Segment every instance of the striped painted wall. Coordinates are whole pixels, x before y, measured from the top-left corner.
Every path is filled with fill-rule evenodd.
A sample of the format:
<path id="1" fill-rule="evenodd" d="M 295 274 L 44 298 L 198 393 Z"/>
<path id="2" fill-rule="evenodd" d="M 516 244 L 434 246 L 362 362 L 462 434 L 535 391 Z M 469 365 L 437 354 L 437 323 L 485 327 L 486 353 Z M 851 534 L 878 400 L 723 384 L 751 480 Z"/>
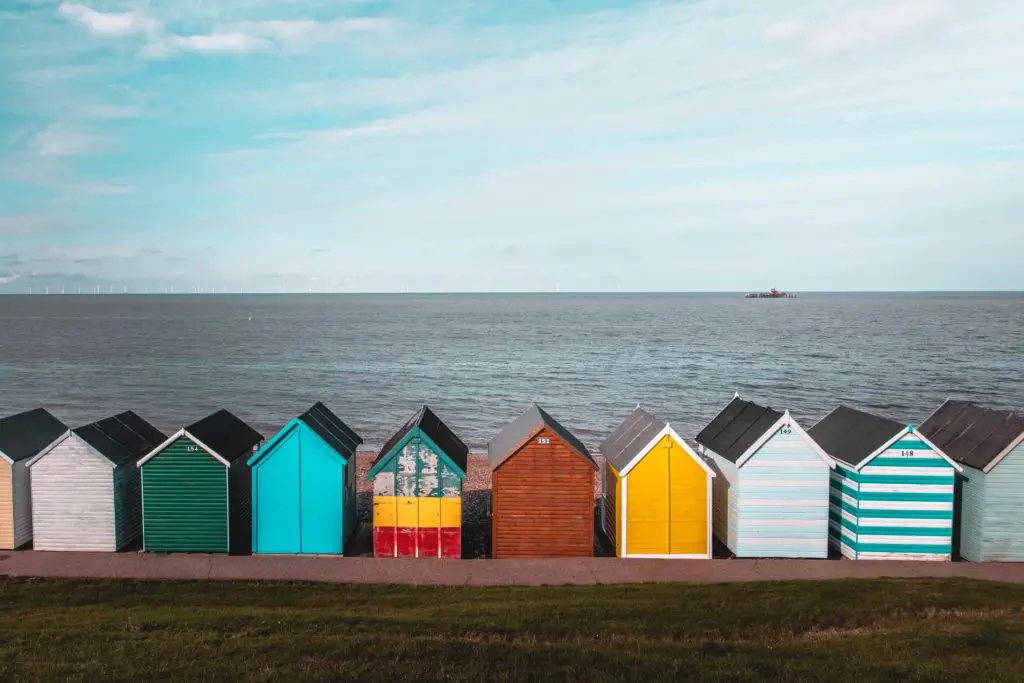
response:
<path id="1" fill-rule="evenodd" d="M 707 450 L 704 457 L 716 474 L 712 482 L 712 532 L 717 539 L 731 549 L 736 548 L 736 536 L 738 504 L 736 495 L 739 478 L 735 464 Z"/>
<path id="2" fill-rule="evenodd" d="M 787 428 L 778 430 L 761 448 L 740 467 L 710 451 L 706 454 L 717 474 L 713 484 L 713 529 L 715 537 L 738 557 L 775 557 L 824 558 L 828 556 L 829 466 L 807 441 Z"/>
<path id="3" fill-rule="evenodd" d="M 771 557 L 824 558 L 828 557 L 829 466 L 804 439 L 783 427 L 739 469 L 737 537 L 734 552 L 739 557 Z"/>
<path id="4" fill-rule="evenodd" d="M 1024 489 L 1024 444 L 1020 444 L 1012 451 L 987 474 L 982 482 L 983 496 L 981 504 L 983 511 L 983 522 L 980 539 L 976 542 L 980 549 L 977 555 L 970 557 L 964 555 L 965 559 L 976 561 L 1024 561 L 1024 508 L 1021 504 L 1021 493 Z M 968 478 L 976 476 L 977 470 L 964 469 Z M 964 504 L 968 505 L 968 495 L 965 484 Z M 963 528 L 962 536 L 966 536 L 969 530 Z"/>
<path id="5" fill-rule="evenodd" d="M 846 557 L 853 559 L 951 560 L 955 469 L 913 433 L 904 436 L 859 469 L 839 463 L 831 478 L 830 513 L 830 542 Z"/>
<path id="6" fill-rule="evenodd" d="M 959 548 L 954 547 L 954 552 L 958 551 L 960 558 L 975 562 L 981 561 L 985 524 L 985 484 L 986 476 L 983 472 L 964 466 L 964 476 L 959 500 L 954 503 L 960 507 L 960 519 Z"/>

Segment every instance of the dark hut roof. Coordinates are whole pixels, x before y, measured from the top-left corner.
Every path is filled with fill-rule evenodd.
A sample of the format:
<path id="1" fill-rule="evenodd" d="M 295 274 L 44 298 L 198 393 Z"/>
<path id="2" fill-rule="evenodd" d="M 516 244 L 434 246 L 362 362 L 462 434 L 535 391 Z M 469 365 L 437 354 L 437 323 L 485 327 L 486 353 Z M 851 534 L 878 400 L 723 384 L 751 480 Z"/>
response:
<path id="1" fill-rule="evenodd" d="M 544 427 L 548 428 L 561 438 L 569 447 L 596 468 L 597 466 L 587 448 L 568 430 L 537 405 L 534 405 L 506 426 L 500 433 L 490 440 L 488 447 L 488 453 L 491 469 L 496 469 L 523 446 L 532 436 Z"/>
<path id="2" fill-rule="evenodd" d="M 185 430 L 225 460 L 232 462 L 238 458 L 251 456 L 254 448 L 263 440 L 263 436 L 243 421 L 227 410 L 222 409 L 185 428 Z"/>
<path id="3" fill-rule="evenodd" d="M 985 408 L 967 401 L 948 400 L 919 427 L 918 431 L 953 460 L 976 469 L 984 470 L 1008 447 L 1024 433 L 1024 417 L 1011 412 Z"/>
<path id="4" fill-rule="evenodd" d="M 828 455 L 849 465 L 855 465 L 871 454 L 907 427 L 893 420 L 854 409 L 841 405 L 826 416 L 807 432 Z"/>
<path id="5" fill-rule="evenodd" d="M 658 419 L 638 407 L 632 414 L 623 421 L 599 447 L 599 453 L 620 472 L 627 465 L 665 428 L 666 423 Z"/>
<path id="6" fill-rule="evenodd" d="M 0 452 L 15 462 L 30 458 L 38 454 L 68 431 L 68 427 L 42 407 L 0 419 Z"/>
<path id="7" fill-rule="evenodd" d="M 363 443 L 362 439 L 355 431 L 350 428 L 321 402 L 316 402 L 311 408 L 297 418 L 311 429 L 319 436 L 333 449 L 347 459 L 354 453 L 358 445 Z"/>
<path id="8" fill-rule="evenodd" d="M 467 469 L 468 459 L 468 448 L 436 414 L 428 406 L 423 405 L 399 430 L 392 435 L 373 461 L 374 466 L 384 457 L 413 429 L 417 427 L 441 449 L 449 459 L 465 473 Z"/>
<path id="9" fill-rule="evenodd" d="M 781 418 L 784 414 L 769 407 L 764 407 L 752 402 L 743 400 L 736 396 L 696 437 L 697 442 L 718 455 L 735 464 L 743 454 Z"/>
<path id="10" fill-rule="evenodd" d="M 127 411 L 117 415 L 77 428 L 73 432 L 94 449 L 116 465 L 136 461 L 166 440 L 166 436 L 132 411 Z"/>

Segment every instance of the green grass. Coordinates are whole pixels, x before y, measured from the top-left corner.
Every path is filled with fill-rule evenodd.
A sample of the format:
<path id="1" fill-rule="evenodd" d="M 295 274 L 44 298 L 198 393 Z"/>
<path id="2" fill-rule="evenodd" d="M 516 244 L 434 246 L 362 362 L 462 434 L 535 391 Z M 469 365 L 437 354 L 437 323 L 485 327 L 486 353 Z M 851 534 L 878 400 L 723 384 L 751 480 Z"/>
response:
<path id="1" fill-rule="evenodd" d="M 741 584 L 523 588 L 416 588 L 268 583 L 208 583 L 0 580 L 0 681 L 37 680 L 119 681 L 338 680 L 581 680 L 589 681 L 738 680 L 904 681 L 913 680 L 1011 681 L 1024 679 L 1024 586 L 968 581 L 846 581 Z"/>

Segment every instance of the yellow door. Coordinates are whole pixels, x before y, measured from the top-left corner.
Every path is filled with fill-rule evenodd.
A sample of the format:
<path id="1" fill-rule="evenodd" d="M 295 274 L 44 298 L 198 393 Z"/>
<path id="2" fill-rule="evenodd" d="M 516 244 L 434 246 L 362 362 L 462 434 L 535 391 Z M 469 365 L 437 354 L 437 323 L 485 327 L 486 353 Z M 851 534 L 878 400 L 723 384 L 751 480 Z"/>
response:
<path id="1" fill-rule="evenodd" d="M 670 515 L 669 486 L 669 452 L 663 440 L 644 456 L 642 460 L 626 474 L 626 549 L 628 555 L 667 555 L 670 551 L 669 519 Z"/>
<path id="2" fill-rule="evenodd" d="M 680 445 L 670 438 L 666 436 L 669 463 L 670 481 L 670 552 L 674 555 L 705 555 L 708 551 L 708 526 L 707 473 Z"/>

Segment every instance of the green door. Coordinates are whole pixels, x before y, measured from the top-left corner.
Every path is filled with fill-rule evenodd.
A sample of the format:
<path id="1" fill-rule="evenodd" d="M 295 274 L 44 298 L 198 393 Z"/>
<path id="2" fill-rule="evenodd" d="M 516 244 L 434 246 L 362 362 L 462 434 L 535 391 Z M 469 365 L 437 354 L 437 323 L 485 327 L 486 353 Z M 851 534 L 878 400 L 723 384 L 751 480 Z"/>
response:
<path id="1" fill-rule="evenodd" d="M 219 553 L 228 551 L 228 515 L 227 470 L 223 464 L 187 438 L 181 437 L 142 466 L 144 550 L 154 552 L 202 552 Z"/>

